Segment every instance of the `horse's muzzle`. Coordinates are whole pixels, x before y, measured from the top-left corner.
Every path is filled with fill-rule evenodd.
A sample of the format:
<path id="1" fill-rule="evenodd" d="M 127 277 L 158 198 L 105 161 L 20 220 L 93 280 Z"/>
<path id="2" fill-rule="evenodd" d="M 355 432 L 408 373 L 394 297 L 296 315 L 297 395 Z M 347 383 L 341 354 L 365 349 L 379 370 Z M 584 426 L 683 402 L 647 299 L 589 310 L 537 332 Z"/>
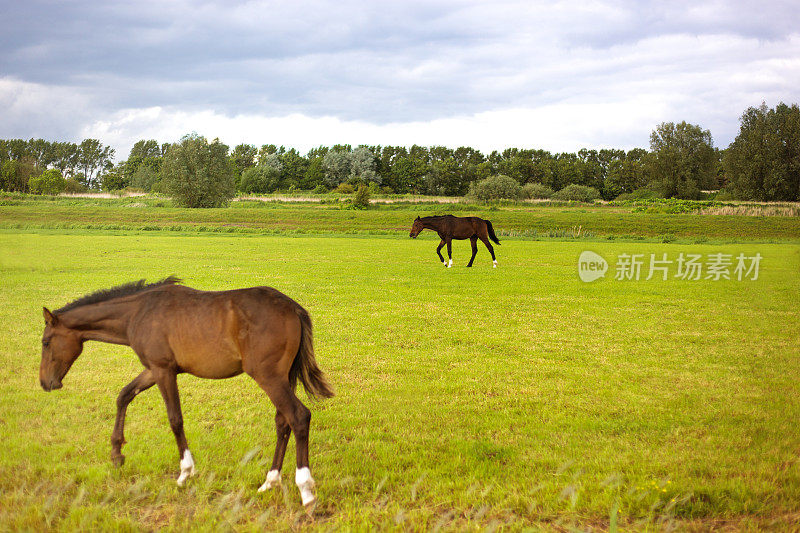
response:
<path id="1" fill-rule="evenodd" d="M 44 391 L 48 392 L 62 388 L 64 386 L 60 380 L 52 379 L 48 382 L 41 378 L 40 383 Z"/>

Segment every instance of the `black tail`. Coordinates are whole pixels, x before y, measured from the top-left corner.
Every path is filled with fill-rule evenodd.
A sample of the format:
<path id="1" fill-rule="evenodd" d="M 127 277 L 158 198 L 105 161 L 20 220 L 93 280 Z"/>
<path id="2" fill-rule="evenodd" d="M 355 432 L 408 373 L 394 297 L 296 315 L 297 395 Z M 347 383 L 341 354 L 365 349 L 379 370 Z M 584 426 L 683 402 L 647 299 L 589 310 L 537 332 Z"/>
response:
<path id="1" fill-rule="evenodd" d="M 299 378 L 309 396 L 315 398 L 327 398 L 335 396 L 323 373 L 316 363 L 313 344 L 313 332 L 311 319 L 307 311 L 298 304 L 297 312 L 302 328 L 300 347 L 290 369 L 289 378 L 292 388 L 294 388 Z"/>
<path id="2" fill-rule="evenodd" d="M 488 235 L 490 239 L 494 242 L 499 245 L 501 243 L 500 242 L 495 233 L 493 229 L 492 223 L 488 220 L 485 220 L 487 227 Z"/>

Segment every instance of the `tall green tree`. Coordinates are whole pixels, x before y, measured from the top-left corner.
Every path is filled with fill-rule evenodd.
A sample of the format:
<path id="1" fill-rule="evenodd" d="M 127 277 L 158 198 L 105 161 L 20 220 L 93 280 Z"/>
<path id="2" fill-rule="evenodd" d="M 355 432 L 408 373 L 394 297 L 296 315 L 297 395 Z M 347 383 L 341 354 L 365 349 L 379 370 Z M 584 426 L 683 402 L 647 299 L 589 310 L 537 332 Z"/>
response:
<path id="1" fill-rule="evenodd" d="M 359 183 L 368 184 L 373 182 L 379 184 L 381 183 L 381 177 L 377 172 L 377 165 L 378 159 L 373 151 L 368 146 L 358 146 L 351 154 L 350 176 L 349 177 L 351 181 Z"/>
<path id="2" fill-rule="evenodd" d="M 648 170 L 651 184 L 666 197 L 693 199 L 699 198 L 701 190 L 716 188 L 716 170 L 717 160 L 711 133 L 699 126 L 683 122 L 677 124 L 670 122 L 660 124 L 652 133 L 650 139 L 651 152 L 648 161 Z"/>
<path id="3" fill-rule="evenodd" d="M 349 149 L 332 149 L 325 154 L 323 160 L 325 171 L 325 185 L 331 189 L 346 181 L 351 174 L 351 169 L 352 159 Z"/>
<path id="4" fill-rule="evenodd" d="M 309 163 L 300 184 L 300 189 L 311 190 L 316 188 L 316 187 L 325 185 L 325 174 L 324 161 L 322 156 L 316 157 L 309 157 Z"/>
<path id="5" fill-rule="evenodd" d="M 308 160 L 304 157 L 295 149 L 292 148 L 280 154 L 281 170 L 281 189 L 288 189 L 294 187 L 299 187 L 305 176 L 308 165 Z"/>
<path id="6" fill-rule="evenodd" d="M 437 159 L 432 162 L 430 171 L 425 178 L 425 193 L 433 195 L 463 196 L 466 193 L 468 185 L 462 178 L 458 164 L 453 156 L 442 159 Z"/>
<path id="7" fill-rule="evenodd" d="M 248 168 L 252 167 L 256 164 L 255 160 L 259 150 L 254 145 L 242 144 L 236 145 L 230 155 L 230 158 L 235 172 L 237 176 L 241 176 L 242 172 Z"/>
<path id="8" fill-rule="evenodd" d="M 234 174 L 228 159 L 228 147 L 215 139 L 211 144 L 203 137 L 196 134 L 190 134 L 182 138 L 179 143 L 172 144 L 165 155 L 161 170 L 161 180 L 166 191 L 177 205 L 185 207 L 218 207 L 226 205 L 235 194 Z"/>
<path id="9" fill-rule="evenodd" d="M 75 176 L 79 162 L 79 150 L 77 144 L 70 142 L 56 142 L 53 147 L 54 153 L 54 159 L 53 166 L 61 171 L 62 175 L 69 177 Z"/>
<path id="10" fill-rule="evenodd" d="M 137 174 L 144 175 L 157 174 L 160 170 L 162 159 L 167 145 L 162 146 L 155 140 L 139 140 L 133 146 L 126 161 L 120 164 L 123 174 L 123 179 L 126 184 L 134 184 L 134 182 L 139 182 L 135 186 L 142 188 L 142 181 L 152 182 L 153 180 L 144 180 L 133 177 Z"/>
<path id="11" fill-rule="evenodd" d="M 100 173 L 110 164 L 115 152 L 113 148 L 103 145 L 98 139 L 84 139 L 78 147 L 79 152 L 78 161 L 79 167 L 82 173 L 82 180 L 87 187 L 92 188 L 100 188 Z"/>
<path id="12" fill-rule="evenodd" d="M 28 192 L 30 179 L 38 174 L 36 166 L 32 160 L 27 158 L 19 160 L 8 160 L 0 162 L 0 190 L 20 192 Z"/>
<path id="13" fill-rule="evenodd" d="M 644 187 L 647 183 L 647 177 L 644 167 L 644 160 L 647 155 L 646 149 L 636 148 L 628 152 L 624 158 L 617 158 L 610 161 L 605 182 L 601 191 L 604 199 L 612 199 L 624 193 L 630 193 L 637 189 Z"/>
<path id="14" fill-rule="evenodd" d="M 764 104 L 757 108 L 751 107 L 745 111 L 740 120 L 740 131 L 736 138 L 726 151 L 724 159 L 724 167 L 730 183 L 730 187 L 737 196 L 742 198 L 769 201 L 800 201 L 800 109 L 797 104 L 789 105 L 782 103 L 771 110 Z"/>

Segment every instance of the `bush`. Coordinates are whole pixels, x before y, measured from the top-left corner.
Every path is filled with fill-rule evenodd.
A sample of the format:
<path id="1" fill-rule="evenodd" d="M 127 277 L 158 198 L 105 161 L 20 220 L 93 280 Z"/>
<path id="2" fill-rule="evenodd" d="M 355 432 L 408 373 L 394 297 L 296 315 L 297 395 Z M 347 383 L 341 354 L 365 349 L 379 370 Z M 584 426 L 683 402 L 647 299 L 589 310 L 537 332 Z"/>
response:
<path id="1" fill-rule="evenodd" d="M 600 197 L 598 190 L 594 188 L 575 184 L 571 184 L 555 193 L 552 197 L 553 199 L 563 201 L 569 201 L 592 202 Z"/>
<path id="2" fill-rule="evenodd" d="M 83 193 L 88 191 L 88 188 L 82 183 L 75 179 L 66 179 L 65 182 L 65 188 L 63 192 L 70 194 Z"/>
<path id="3" fill-rule="evenodd" d="M 521 197 L 525 199 L 548 199 L 553 196 L 554 192 L 550 187 L 540 183 L 528 183 L 521 188 Z"/>
<path id="4" fill-rule="evenodd" d="M 66 187 L 66 181 L 59 170 L 55 169 L 45 170 L 41 175 L 29 178 L 29 189 L 31 193 L 35 194 L 52 195 L 56 195 L 64 191 Z"/>
<path id="5" fill-rule="evenodd" d="M 365 185 L 361 185 L 356 192 L 352 201 L 352 206 L 356 209 L 368 209 L 370 205 L 370 188 Z"/>
<path id="6" fill-rule="evenodd" d="M 227 158 L 228 147 L 216 140 L 210 144 L 204 137 L 195 134 L 182 137 L 181 142 L 170 145 L 163 159 L 161 170 L 161 183 L 172 198 L 175 204 L 180 207 L 205 208 L 225 206 L 235 194 L 235 177 Z"/>
<path id="7" fill-rule="evenodd" d="M 280 171 L 274 167 L 269 165 L 260 165 L 247 168 L 242 174 L 239 185 L 240 191 L 251 194 L 261 194 L 274 192 L 278 188 L 280 181 Z"/>
<path id="8" fill-rule="evenodd" d="M 338 193 L 343 194 L 352 194 L 356 191 L 355 190 L 351 184 L 347 183 L 342 183 L 334 190 Z"/>
<path id="9" fill-rule="evenodd" d="M 466 196 L 473 199 L 484 201 L 506 199 L 517 199 L 520 197 L 521 187 L 517 181 L 509 176 L 501 175 L 496 175 L 477 182 L 470 183 L 469 191 Z"/>
<path id="10" fill-rule="evenodd" d="M 325 194 L 329 191 L 325 185 L 319 184 L 311 191 L 315 194 Z"/>
<path id="11" fill-rule="evenodd" d="M 101 180 L 101 186 L 104 191 L 116 191 L 124 189 L 127 184 L 122 173 L 119 168 L 113 168 L 102 175 Z"/>

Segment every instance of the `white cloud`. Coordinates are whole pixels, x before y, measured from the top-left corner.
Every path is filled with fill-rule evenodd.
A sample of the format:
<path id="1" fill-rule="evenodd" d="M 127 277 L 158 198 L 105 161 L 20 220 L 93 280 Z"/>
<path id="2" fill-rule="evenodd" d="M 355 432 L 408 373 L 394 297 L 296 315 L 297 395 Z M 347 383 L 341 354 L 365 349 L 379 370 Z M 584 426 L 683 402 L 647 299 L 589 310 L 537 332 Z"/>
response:
<path id="1" fill-rule="evenodd" d="M 253 115 L 239 115 L 231 117 L 209 111 L 190 112 L 156 107 L 118 112 L 106 120 L 95 122 L 82 130 L 81 136 L 103 139 L 107 143 L 118 147 L 119 158 L 124 158 L 136 140 L 153 138 L 163 142 L 174 142 L 187 133 L 196 132 L 210 139 L 218 137 L 231 147 L 240 143 L 260 145 L 274 143 L 296 148 L 303 153 L 316 146 L 337 144 L 424 145 L 470 146 L 486 152 L 512 147 L 540 148 L 555 151 L 576 151 L 583 147 L 604 147 L 627 148 L 645 145 L 652 126 L 662 120 L 666 109 L 660 102 L 641 97 L 622 103 L 597 104 L 587 103 L 561 103 L 533 109 L 508 109 L 442 119 L 401 123 L 377 124 L 354 120 L 348 121 L 333 117 L 314 117 L 298 114 L 276 117 Z"/>

